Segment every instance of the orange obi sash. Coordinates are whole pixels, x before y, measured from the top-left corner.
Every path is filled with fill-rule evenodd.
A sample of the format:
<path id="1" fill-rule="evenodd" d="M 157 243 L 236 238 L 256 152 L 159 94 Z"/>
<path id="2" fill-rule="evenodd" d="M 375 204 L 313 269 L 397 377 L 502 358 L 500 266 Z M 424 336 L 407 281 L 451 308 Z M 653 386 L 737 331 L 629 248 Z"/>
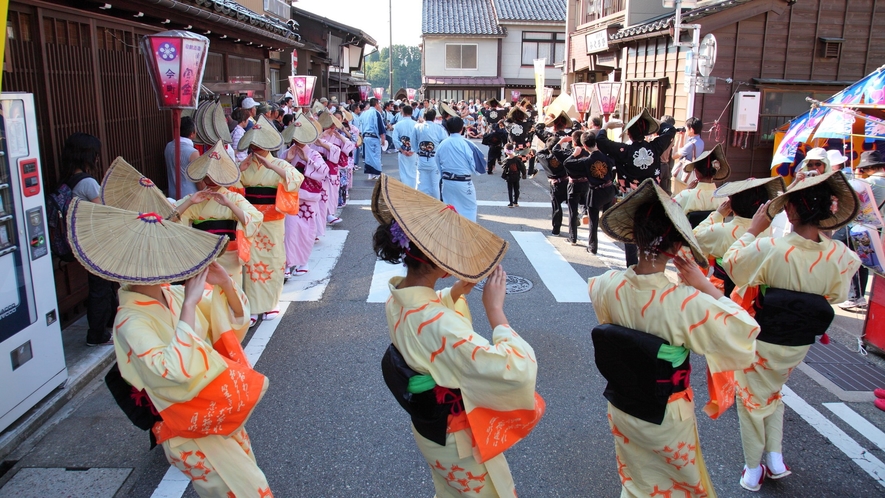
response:
<path id="1" fill-rule="evenodd" d="M 213 346 L 216 352 L 223 356 L 228 368 L 218 376 L 189 401 L 176 403 L 160 411 L 163 420 L 154 425 L 152 430 L 159 444 L 173 437 L 181 437 L 195 439 L 212 435 L 229 436 L 238 430 L 243 426 L 262 397 L 266 388 L 267 381 L 266 377 L 252 369 L 234 332 L 229 331 L 222 334 Z"/>

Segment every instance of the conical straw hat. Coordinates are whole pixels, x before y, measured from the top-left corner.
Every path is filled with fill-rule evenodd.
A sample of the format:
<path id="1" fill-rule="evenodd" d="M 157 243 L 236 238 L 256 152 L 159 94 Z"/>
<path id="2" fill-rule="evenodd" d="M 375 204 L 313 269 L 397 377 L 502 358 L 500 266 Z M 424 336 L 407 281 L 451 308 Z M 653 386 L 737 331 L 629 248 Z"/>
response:
<path id="1" fill-rule="evenodd" d="M 660 123 L 651 115 L 647 108 L 643 108 L 641 112 L 631 118 L 623 128 L 622 136 L 627 136 L 627 131 L 641 120 L 647 121 L 647 128 L 644 133 L 646 135 L 651 135 L 657 133 L 660 127 Z"/>
<path id="2" fill-rule="evenodd" d="M 197 123 L 197 129 L 201 131 L 203 137 L 207 140 L 206 145 L 210 145 L 216 143 L 220 138 L 216 132 L 214 122 L 214 111 L 216 104 L 210 101 L 209 101 L 200 115 L 200 119 Z"/>
<path id="3" fill-rule="evenodd" d="M 772 200 L 768 207 L 767 212 L 769 218 L 773 218 L 784 209 L 787 202 L 790 198 L 801 198 L 803 190 L 826 182 L 831 187 L 837 198 L 837 210 L 829 217 L 816 223 L 819 229 L 832 230 L 840 228 L 857 217 L 859 210 L 859 201 L 857 195 L 845 176 L 841 171 L 831 171 L 822 175 L 804 177 L 804 180 L 794 182 L 783 194 Z"/>
<path id="4" fill-rule="evenodd" d="M 311 110 L 316 114 L 318 114 L 326 109 L 326 108 L 318 99 L 317 102 L 316 100 L 311 108 Z"/>
<path id="5" fill-rule="evenodd" d="M 142 213 L 154 212 L 166 218 L 170 215 L 174 208 L 155 184 L 129 164 L 121 157 L 117 157 L 110 166 L 103 179 L 101 187 L 101 197 L 103 204 L 117 208 Z"/>
<path id="6" fill-rule="evenodd" d="M 635 243 L 633 228 L 639 207 L 651 201 L 656 201 L 662 204 L 666 214 L 677 230 L 687 243 L 696 261 L 701 267 L 706 268 L 708 264 L 706 257 L 693 233 L 691 225 L 683 212 L 682 207 L 654 182 L 654 180 L 649 178 L 644 181 L 633 191 L 604 213 L 600 219 L 600 223 L 604 232 L 608 235 L 622 242 L 629 243 Z"/>
<path id="7" fill-rule="evenodd" d="M 284 144 L 288 145 L 294 140 L 302 144 L 309 144 L 314 142 L 318 139 L 319 134 L 313 124 L 305 114 L 300 114 L 288 127 L 284 129 L 282 133 Z"/>
<path id="8" fill-rule="evenodd" d="M 199 273 L 224 252 L 229 238 L 191 228 L 179 223 L 164 220 L 155 213 L 143 214 L 85 201 L 75 198 L 68 210 L 67 219 L 69 241 L 74 255 L 88 271 L 104 279 L 121 283 L 148 285 L 176 282 L 188 279 Z"/>
<path id="9" fill-rule="evenodd" d="M 352 113 L 346 109 L 341 109 L 344 120 L 348 122 L 348 123 L 352 123 L 354 118 Z"/>
<path id="10" fill-rule="evenodd" d="M 459 116 L 457 112 L 450 106 L 444 102 L 439 102 L 438 105 L 440 111 L 445 113 L 448 114 L 453 117 L 457 117 Z"/>
<path id="11" fill-rule="evenodd" d="M 372 194 L 372 211 L 378 222 L 387 223 L 395 219 L 411 242 L 441 268 L 460 279 L 470 282 L 478 282 L 490 274 L 502 260 L 508 248 L 508 243 L 487 229 L 465 218 L 440 201 L 385 175 L 381 175 Z"/>
<path id="12" fill-rule="evenodd" d="M 215 184 L 222 186 L 229 186 L 238 182 L 240 178 L 240 171 L 236 164 L 224 149 L 223 141 L 219 139 L 213 147 L 188 165 L 186 172 L 189 179 L 194 182 L 198 182 L 208 176 Z"/>
<path id="13" fill-rule="evenodd" d="M 721 181 L 727 179 L 731 174 L 730 166 L 727 161 L 721 144 L 717 143 L 713 149 L 704 152 L 694 161 L 685 165 L 684 170 L 687 174 L 693 171 L 696 165 L 706 164 L 714 160 L 718 161 L 719 167 L 715 172 L 713 178 L 714 181 Z"/>
<path id="14" fill-rule="evenodd" d="M 303 114 L 308 121 L 313 125 L 317 132 L 318 136 L 322 134 L 323 130 L 323 128 L 319 122 L 311 116 L 307 114 Z"/>
<path id="15" fill-rule="evenodd" d="M 333 126 L 337 129 L 342 129 L 343 125 L 339 119 L 330 113 L 325 111 L 318 114 L 318 121 L 323 130 Z"/>
<path id="16" fill-rule="evenodd" d="M 258 119 L 256 123 L 243 135 L 238 143 L 237 148 L 240 152 L 248 149 L 250 145 L 253 145 L 267 151 L 275 151 L 282 147 L 283 142 L 281 134 L 277 131 L 275 127 L 266 117 L 262 115 Z"/>
<path id="17" fill-rule="evenodd" d="M 217 136 L 224 144 L 228 144 L 232 143 L 232 139 L 230 131 L 223 107 L 220 103 L 216 102 L 211 110 L 212 122 L 215 136 Z"/>
<path id="18" fill-rule="evenodd" d="M 775 177 L 761 178 L 756 179 L 754 178 L 726 183 L 714 191 L 714 197 L 720 198 L 732 196 L 745 191 L 764 186 L 767 191 L 770 200 L 776 198 L 779 194 L 785 190 L 783 178 L 779 176 L 773 176 Z"/>
<path id="19" fill-rule="evenodd" d="M 210 135 L 206 130 L 204 117 L 211 104 L 211 101 L 205 101 L 200 103 L 193 115 L 193 120 L 195 125 L 197 142 L 204 144 L 210 144 L 216 142 L 212 140 L 214 133 Z"/>

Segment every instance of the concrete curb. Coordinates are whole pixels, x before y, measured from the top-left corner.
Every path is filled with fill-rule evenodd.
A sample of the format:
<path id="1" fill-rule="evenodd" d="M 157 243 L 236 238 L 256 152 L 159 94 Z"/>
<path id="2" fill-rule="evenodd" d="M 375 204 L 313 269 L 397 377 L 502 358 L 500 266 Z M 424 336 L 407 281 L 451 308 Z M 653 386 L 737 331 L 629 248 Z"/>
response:
<path id="1" fill-rule="evenodd" d="M 39 430 L 51 417 L 63 408 L 65 404 L 85 388 L 89 383 L 115 360 L 114 348 L 109 346 L 99 347 L 68 368 L 68 378 L 63 387 L 58 388 L 19 419 L 0 436 L 0 461 L 4 460 L 20 445 Z"/>

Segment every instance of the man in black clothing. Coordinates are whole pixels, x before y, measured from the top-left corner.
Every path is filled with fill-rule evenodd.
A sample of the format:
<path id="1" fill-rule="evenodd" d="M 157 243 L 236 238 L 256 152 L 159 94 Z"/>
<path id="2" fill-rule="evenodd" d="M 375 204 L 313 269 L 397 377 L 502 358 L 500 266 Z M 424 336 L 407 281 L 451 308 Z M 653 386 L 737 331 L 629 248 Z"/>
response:
<path id="1" fill-rule="evenodd" d="M 597 236 L 599 214 L 614 205 L 617 189 L 614 184 L 614 162 L 596 148 L 596 133 L 592 131 L 582 133 L 580 142 L 581 146 L 575 148 L 572 156 L 567 159 L 564 164 L 570 179 L 569 191 L 570 225 L 570 237 L 577 239 L 572 234 L 572 226 L 576 235 L 577 223 L 577 198 L 573 202 L 572 193 L 573 186 L 586 185 L 586 209 L 589 220 L 590 230 L 587 251 L 593 254 L 597 253 L 598 240 Z M 586 183 L 574 179 L 582 177 L 586 178 Z"/>
<path id="2" fill-rule="evenodd" d="M 555 118 L 549 117 L 545 122 L 536 124 L 535 132 L 546 145 L 546 149 L 538 152 L 537 158 L 547 176 L 550 187 L 550 191 L 552 211 L 552 235 L 559 235 L 563 218 L 562 203 L 567 201 L 568 179 L 563 163 L 571 153 L 571 149 L 561 147 L 567 142 L 571 142 L 570 131 L 570 119 L 564 111 Z M 553 130 L 548 130 L 545 125 L 551 125 Z"/>
<path id="3" fill-rule="evenodd" d="M 487 167 L 487 173 L 491 175 L 494 171 L 495 166 L 502 157 L 504 145 L 508 142 L 508 134 L 502 122 L 493 127 L 482 139 L 482 144 L 488 146 Z"/>
<path id="4" fill-rule="evenodd" d="M 632 141 L 628 144 L 609 140 L 604 129 L 598 131 L 596 147 L 615 162 L 617 169 L 621 191 L 626 193 L 635 188 L 646 178 L 653 178 L 657 184 L 661 182 L 661 156 L 671 144 L 676 132 L 675 128 L 667 123 L 660 123 L 652 117 L 647 109 L 643 108 L 641 113 L 631 119 L 625 127 L 625 131 Z M 626 263 L 628 267 L 638 263 L 638 256 L 636 246 L 632 244 L 625 244 Z M 659 135 L 653 140 L 647 142 L 646 137 L 655 134 Z"/>

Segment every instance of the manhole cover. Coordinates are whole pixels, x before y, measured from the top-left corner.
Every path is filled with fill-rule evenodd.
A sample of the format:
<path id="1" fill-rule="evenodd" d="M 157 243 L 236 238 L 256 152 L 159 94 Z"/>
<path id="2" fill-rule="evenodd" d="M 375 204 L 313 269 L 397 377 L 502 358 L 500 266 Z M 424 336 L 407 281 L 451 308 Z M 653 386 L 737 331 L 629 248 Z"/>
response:
<path id="1" fill-rule="evenodd" d="M 526 278 L 514 275 L 507 275 L 506 280 L 506 294 L 514 294 L 527 292 L 532 289 L 533 283 Z M 476 289 L 482 291 L 484 287 L 486 280 L 483 280 L 475 286 Z"/>

